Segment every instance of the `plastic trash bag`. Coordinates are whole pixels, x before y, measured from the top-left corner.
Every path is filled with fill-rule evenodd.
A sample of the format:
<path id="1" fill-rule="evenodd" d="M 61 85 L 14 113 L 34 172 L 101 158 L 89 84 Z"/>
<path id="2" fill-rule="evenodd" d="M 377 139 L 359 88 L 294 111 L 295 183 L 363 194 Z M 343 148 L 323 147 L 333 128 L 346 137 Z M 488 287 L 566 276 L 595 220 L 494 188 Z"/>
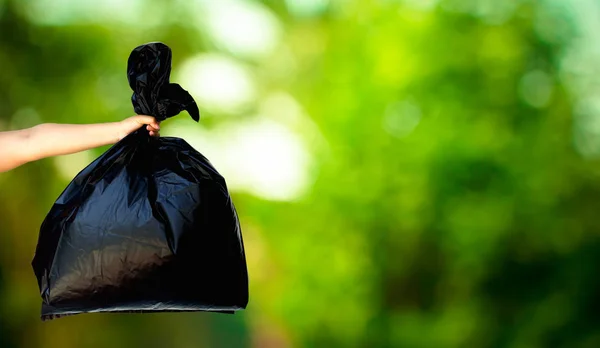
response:
<path id="1" fill-rule="evenodd" d="M 229 313 L 246 308 L 248 301 L 248 280 L 244 249 L 239 220 L 224 179 L 205 157 L 180 138 L 169 137 L 151 138 L 144 126 L 113 146 L 79 173 L 59 197 L 42 223 L 36 252 L 32 263 L 42 298 L 42 321 L 68 315 L 93 312 L 145 312 L 212 311 Z M 198 122 L 199 112 L 193 98 L 179 85 L 169 83 L 171 64 L 171 49 L 162 43 L 150 43 L 134 48 L 128 62 L 128 80 L 133 91 L 132 102 L 136 113 L 154 116 L 160 121 L 186 110 Z"/>

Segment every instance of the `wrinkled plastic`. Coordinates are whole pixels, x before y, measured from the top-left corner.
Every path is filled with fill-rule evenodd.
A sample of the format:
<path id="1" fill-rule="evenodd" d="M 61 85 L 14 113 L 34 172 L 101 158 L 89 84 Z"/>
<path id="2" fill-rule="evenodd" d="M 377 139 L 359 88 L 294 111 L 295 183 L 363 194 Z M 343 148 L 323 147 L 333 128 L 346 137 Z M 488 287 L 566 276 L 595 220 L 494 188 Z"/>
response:
<path id="1" fill-rule="evenodd" d="M 127 74 L 130 87 L 134 92 L 132 96 L 132 103 L 137 114 L 153 115 L 159 122 L 176 115 L 185 109 L 195 121 L 199 121 L 199 110 L 192 96 L 179 85 L 169 82 L 171 67 L 172 52 L 169 47 L 161 43 L 150 43 L 138 47 L 133 50 L 129 57 Z"/>
<path id="2" fill-rule="evenodd" d="M 143 126 L 113 146 L 78 174 L 59 197 L 42 223 L 36 252 L 32 263 L 42 298 L 42 320 L 88 312 L 141 312 L 212 311 L 228 313 L 244 309 L 248 302 L 248 280 L 244 249 L 239 220 L 224 179 L 205 157 L 180 138 L 170 137 L 152 138 Z M 135 48 L 128 61 L 128 78 L 133 92 L 132 101 L 136 113 L 153 115 L 161 121 L 185 110 L 198 122 L 198 109 L 192 97 L 178 85 L 169 83 L 171 50 L 162 43 L 151 43 Z"/>

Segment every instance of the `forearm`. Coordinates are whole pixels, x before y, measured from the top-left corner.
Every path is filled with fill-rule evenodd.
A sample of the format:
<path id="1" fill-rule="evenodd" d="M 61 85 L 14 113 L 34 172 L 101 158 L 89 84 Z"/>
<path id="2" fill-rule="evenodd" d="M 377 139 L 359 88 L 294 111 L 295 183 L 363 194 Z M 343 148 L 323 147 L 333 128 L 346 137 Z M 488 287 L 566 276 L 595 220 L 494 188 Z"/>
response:
<path id="1" fill-rule="evenodd" d="M 69 154 L 117 142 L 123 135 L 119 122 L 86 125 L 66 124 L 43 124 L 27 129 L 5 132 L 0 132 L 0 173 L 20 166 L 26 163 L 48 157 Z"/>
<path id="2" fill-rule="evenodd" d="M 32 161 L 54 156 L 70 154 L 109 144 L 114 144 L 130 133 L 146 125 L 150 136 L 159 136 L 160 124 L 154 117 L 145 115 L 136 115 L 119 122 L 92 124 L 43 124 L 30 128 L 16 131 L 0 132 L 0 173 Z"/>
<path id="3" fill-rule="evenodd" d="M 24 155 L 28 162 L 48 157 L 70 154 L 118 142 L 121 136 L 119 122 L 111 123 L 89 124 L 42 124 L 23 131 L 30 132 L 24 138 Z"/>

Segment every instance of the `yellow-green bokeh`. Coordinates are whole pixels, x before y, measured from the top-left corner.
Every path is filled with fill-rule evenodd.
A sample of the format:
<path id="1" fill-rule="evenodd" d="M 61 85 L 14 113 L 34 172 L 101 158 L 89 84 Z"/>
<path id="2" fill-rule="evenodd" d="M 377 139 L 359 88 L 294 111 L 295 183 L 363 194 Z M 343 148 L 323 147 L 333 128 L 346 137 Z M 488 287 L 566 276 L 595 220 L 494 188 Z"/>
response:
<path id="1" fill-rule="evenodd" d="M 198 125 L 184 113 L 163 123 L 163 136 L 181 136 L 211 160 L 227 180 L 242 222 L 250 280 L 250 302 L 247 310 L 232 316 L 202 313 L 170 314 L 88 314 L 40 322 L 40 300 L 31 265 L 40 223 L 55 200 L 74 175 L 107 148 L 39 161 L 0 175 L 0 347 L 459 347 L 600 347 L 598 264 L 600 260 L 600 4 L 593 0 L 370 0 L 223 0 L 155 1 L 0 0 L 0 131 L 28 127 L 42 122 L 65 123 L 111 122 L 133 115 L 125 67 L 131 49 L 149 41 L 163 41 L 173 49 L 173 78 L 196 97 L 203 117 Z"/>

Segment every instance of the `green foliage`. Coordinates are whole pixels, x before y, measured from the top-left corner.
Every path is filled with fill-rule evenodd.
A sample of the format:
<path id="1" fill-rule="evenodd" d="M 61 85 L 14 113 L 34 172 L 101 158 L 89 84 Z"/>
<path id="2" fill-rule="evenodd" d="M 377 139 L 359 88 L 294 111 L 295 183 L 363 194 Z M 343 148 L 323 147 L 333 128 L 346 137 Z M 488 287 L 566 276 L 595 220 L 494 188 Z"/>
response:
<path id="1" fill-rule="evenodd" d="M 78 13 L 47 18 L 27 15 L 49 1 L 13 1 L 0 2 L 0 117 L 0 130 L 27 127 L 40 122 L 103 122 L 121 119 L 132 114 L 125 71 L 127 57 L 133 46 L 150 41 L 162 41 L 173 47 L 175 69 L 199 54 L 218 53 L 234 59 L 249 71 L 257 87 L 254 102 L 232 113 L 200 106 L 204 118 L 198 126 L 180 119 L 163 123 L 166 133 L 177 122 L 193 133 L 196 126 L 210 134 L 233 122 L 254 121 L 272 92 L 283 92 L 297 100 L 302 117 L 286 119 L 291 109 L 277 110 L 273 119 L 298 134 L 311 157 L 309 189 L 290 201 L 270 200 L 248 190 L 232 189 L 242 222 L 251 282 L 250 304 L 247 311 L 229 317 L 211 314 L 83 315 L 41 324 L 38 317 L 40 300 L 30 264 L 41 219 L 72 176 L 87 163 L 88 156 L 41 160 L 0 176 L 0 347 L 123 347 L 131 345 L 187 347 L 297 346 L 310 347 L 600 347 L 597 310 L 600 285 L 597 280 L 600 180 L 591 140 L 579 147 L 577 112 L 598 118 L 598 111 L 581 109 L 580 78 L 595 65 L 572 65 L 568 59 L 574 36 L 586 37 L 582 14 L 599 6 L 565 8 L 556 1 L 355 1 L 266 1 L 254 4 L 274 17 L 282 33 L 275 49 L 252 58 L 218 43 L 202 25 L 205 20 L 198 1 L 143 1 L 143 15 L 124 21 L 108 18 L 92 21 Z M 585 97 L 598 99 L 597 89 L 590 85 Z M 237 134 L 226 138 L 236 146 Z"/>

